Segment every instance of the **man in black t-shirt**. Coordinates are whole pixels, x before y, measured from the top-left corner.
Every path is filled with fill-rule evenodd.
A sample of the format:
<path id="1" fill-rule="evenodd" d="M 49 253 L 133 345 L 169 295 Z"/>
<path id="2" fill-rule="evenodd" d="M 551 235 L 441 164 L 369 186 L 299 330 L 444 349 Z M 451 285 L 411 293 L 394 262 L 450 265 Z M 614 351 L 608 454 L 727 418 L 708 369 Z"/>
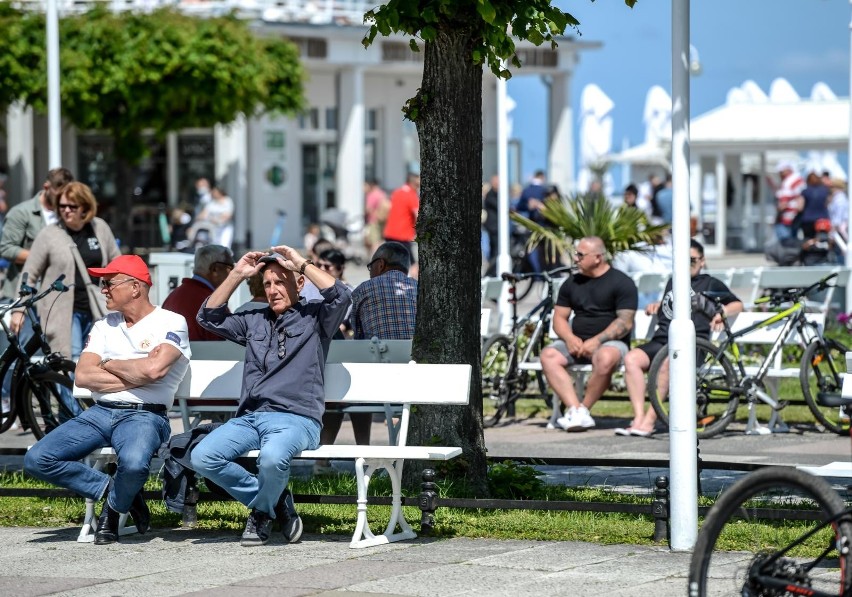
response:
<path id="1" fill-rule="evenodd" d="M 628 351 L 630 335 L 638 302 L 637 288 L 631 278 L 610 266 L 606 259 L 604 243 L 599 237 L 586 237 L 579 241 L 574 254 L 574 261 L 579 271 L 561 286 L 553 315 L 553 329 L 560 339 L 544 349 L 541 355 L 542 368 L 548 383 L 566 407 L 565 415 L 555 422 L 566 431 L 583 431 L 596 425 L 589 411 L 610 384 L 611 376 Z M 582 403 L 578 399 L 572 378 L 565 367 L 574 363 L 592 363 L 592 372 L 587 382 Z M 568 322 L 573 312 L 575 318 Z"/>
<path id="2" fill-rule="evenodd" d="M 655 355 L 668 344 L 668 331 L 673 315 L 673 304 L 672 281 L 668 280 L 661 302 L 648 304 L 645 311 L 648 315 L 658 315 L 658 324 L 653 337 L 649 342 L 630 351 L 625 358 L 625 381 L 634 413 L 634 417 L 629 427 L 615 429 L 616 435 L 648 437 L 652 435 L 657 417 L 653 407 L 644 412 L 646 385 L 645 376 Z M 721 300 L 727 317 L 731 317 L 743 311 L 743 304 L 724 283 L 706 274 L 700 273 L 705 263 L 703 245 L 691 239 L 690 256 L 691 290 L 692 302 L 692 320 L 695 327 L 696 337 L 708 339 L 712 330 L 719 330 L 723 328 L 721 316 L 707 308 L 706 299 L 699 293 L 707 291 L 722 293 Z"/>

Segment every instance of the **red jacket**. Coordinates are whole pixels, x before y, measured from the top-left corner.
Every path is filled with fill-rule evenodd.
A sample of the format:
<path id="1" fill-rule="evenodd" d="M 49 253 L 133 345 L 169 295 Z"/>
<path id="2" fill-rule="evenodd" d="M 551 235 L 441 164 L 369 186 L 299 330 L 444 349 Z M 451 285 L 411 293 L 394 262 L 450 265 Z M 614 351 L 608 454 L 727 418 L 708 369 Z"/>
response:
<path id="1" fill-rule="evenodd" d="M 196 320 L 196 316 L 204 300 L 210 296 L 213 291 L 209 286 L 198 280 L 191 278 L 184 278 L 179 286 L 170 293 L 163 303 L 162 308 L 183 315 L 188 325 L 189 341 L 222 341 L 220 336 L 201 327 Z"/>

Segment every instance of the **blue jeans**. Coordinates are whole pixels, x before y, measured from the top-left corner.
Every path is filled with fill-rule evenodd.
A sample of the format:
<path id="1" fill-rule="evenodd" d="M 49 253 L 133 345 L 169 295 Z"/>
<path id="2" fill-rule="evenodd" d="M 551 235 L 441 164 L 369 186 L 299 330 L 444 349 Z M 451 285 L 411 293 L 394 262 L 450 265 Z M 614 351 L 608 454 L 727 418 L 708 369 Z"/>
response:
<path id="1" fill-rule="evenodd" d="M 274 507 L 289 481 L 290 465 L 293 456 L 303 450 L 315 449 L 319 446 L 320 423 L 310 418 L 290 413 L 272 412 L 253 412 L 231 419 L 204 438 L 192 451 L 191 464 L 196 473 L 212 481 L 227 491 L 232 497 L 246 506 L 275 517 Z M 234 461 L 246 451 L 260 449 L 260 454 L 257 460 L 258 475 L 252 474 Z"/>
<path id="2" fill-rule="evenodd" d="M 24 471 L 31 476 L 73 491 L 86 498 L 97 500 L 101 498 L 109 483 L 109 475 L 83 464 L 79 461 L 95 449 L 111 446 L 115 449 L 118 459 L 113 489 L 108 497 L 110 507 L 117 512 L 127 513 L 135 496 L 148 480 L 151 459 L 162 443 L 169 439 L 170 427 L 165 413 L 159 414 L 146 411 L 111 409 L 95 405 L 78 416 L 48 433 L 27 452 L 24 461 Z"/>
<path id="3" fill-rule="evenodd" d="M 79 358 L 82 352 L 85 339 L 91 330 L 93 325 L 93 317 L 91 313 L 86 313 L 75 311 L 73 313 L 71 327 L 71 358 L 76 362 Z M 78 415 L 83 411 L 78 402 L 74 399 L 72 390 L 61 386 L 60 389 L 60 397 L 63 403 L 74 416 Z M 64 412 L 60 412 L 60 422 L 64 423 L 67 419 Z"/>

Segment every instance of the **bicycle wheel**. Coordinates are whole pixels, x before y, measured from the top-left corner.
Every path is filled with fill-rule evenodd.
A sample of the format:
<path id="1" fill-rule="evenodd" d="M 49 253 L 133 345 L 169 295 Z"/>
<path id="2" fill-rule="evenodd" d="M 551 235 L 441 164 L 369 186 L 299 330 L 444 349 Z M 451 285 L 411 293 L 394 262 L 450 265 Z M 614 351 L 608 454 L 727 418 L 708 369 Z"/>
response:
<path id="1" fill-rule="evenodd" d="M 703 439 L 709 438 L 723 431 L 735 416 L 740 396 L 732 391 L 736 386 L 738 377 L 733 366 L 725 353 L 716 356 L 716 347 L 709 341 L 702 338 L 696 338 L 696 395 L 697 437 Z M 668 375 L 668 346 L 666 345 L 654 357 L 648 375 L 648 398 L 660 421 L 669 426 Z"/>
<path id="2" fill-rule="evenodd" d="M 19 378 L 16 370 L 17 389 L 19 402 L 26 409 L 33 435 L 39 439 L 86 408 L 85 404 L 73 398 L 73 376 L 75 365 L 73 361 L 62 359 L 37 364 L 30 369 L 21 371 Z M 18 368 L 25 364 L 19 363 Z M 68 391 L 63 393 L 63 389 Z"/>
<path id="3" fill-rule="evenodd" d="M 482 369 L 482 398 L 490 400 L 494 409 L 493 413 L 483 414 L 483 424 L 487 427 L 495 425 L 506 413 L 519 394 L 518 382 L 517 356 L 512 338 L 501 334 L 490 337 L 483 348 Z"/>
<path id="4" fill-rule="evenodd" d="M 844 501 L 825 480 L 791 468 L 766 468 L 747 475 L 726 490 L 708 513 L 700 530 L 690 565 L 688 594 L 692 597 L 731 595 L 783 595 L 844 594 L 850 588 L 849 544 L 852 526 L 848 512 L 838 520 L 832 519 L 845 511 Z"/>
<path id="5" fill-rule="evenodd" d="M 2 407 L 0 407 L 0 434 L 11 428 L 19 414 L 18 402 L 14 396 L 14 392 L 10 390 L 10 396 L 4 397 Z M 0 386 L 3 386 L 3 381 L 12 368 L 12 365 L 17 361 L 14 359 L 9 359 L 0 369 Z"/>
<path id="6" fill-rule="evenodd" d="M 846 353 L 848 349 L 842 343 L 826 337 L 823 341 L 815 340 L 808 345 L 802 357 L 800 372 L 800 382 L 805 401 L 816 419 L 818 425 L 831 432 L 838 434 L 846 434 L 849 429 L 849 419 L 839 406 L 825 406 L 819 401 L 820 396 L 831 395 L 839 397 L 846 372 Z"/>

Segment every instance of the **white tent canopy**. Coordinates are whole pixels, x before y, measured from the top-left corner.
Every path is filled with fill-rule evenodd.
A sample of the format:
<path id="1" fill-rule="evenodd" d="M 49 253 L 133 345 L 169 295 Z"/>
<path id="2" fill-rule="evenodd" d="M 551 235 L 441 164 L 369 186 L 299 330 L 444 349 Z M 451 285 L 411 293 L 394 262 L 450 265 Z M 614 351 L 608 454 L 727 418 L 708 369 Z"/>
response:
<path id="1" fill-rule="evenodd" d="M 718 108 L 693 119 L 690 125 L 691 149 L 698 152 L 723 151 L 730 153 L 740 153 L 746 151 L 763 152 L 776 149 L 805 151 L 810 150 L 822 150 L 847 151 L 849 138 L 849 100 L 844 98 L 824 101 L 805 100 L 789 103 L 732 104 Z"/>

